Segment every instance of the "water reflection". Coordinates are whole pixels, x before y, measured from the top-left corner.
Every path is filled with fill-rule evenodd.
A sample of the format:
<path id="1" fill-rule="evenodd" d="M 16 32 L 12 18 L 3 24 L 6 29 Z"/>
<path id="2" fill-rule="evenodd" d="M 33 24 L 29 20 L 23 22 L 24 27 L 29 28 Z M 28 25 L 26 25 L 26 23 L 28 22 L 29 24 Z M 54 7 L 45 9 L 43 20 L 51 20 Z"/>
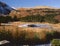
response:
<path id="1" fill-rule="evenodd" d="M 52 26 L 47 24 L 25 24 L 21 25 L 18 25 L 18 27 L 33 27 L 44 28 L 52 29 Z"/>

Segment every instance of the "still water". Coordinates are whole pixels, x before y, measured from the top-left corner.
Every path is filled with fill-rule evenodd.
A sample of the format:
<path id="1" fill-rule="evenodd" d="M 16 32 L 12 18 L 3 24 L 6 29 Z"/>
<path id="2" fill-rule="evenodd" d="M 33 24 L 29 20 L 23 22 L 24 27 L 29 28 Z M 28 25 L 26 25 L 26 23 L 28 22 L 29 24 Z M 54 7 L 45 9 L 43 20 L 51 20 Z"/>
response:
<path id="1" fill-rule="evenodd" d="M 35 28 L 33 27 L 40 28 L 45 28 L 52 29 L 52 26 L 47 24 L 21 24 L 23 25 L 18 25 L 18 27 L 30 27 Z"/>

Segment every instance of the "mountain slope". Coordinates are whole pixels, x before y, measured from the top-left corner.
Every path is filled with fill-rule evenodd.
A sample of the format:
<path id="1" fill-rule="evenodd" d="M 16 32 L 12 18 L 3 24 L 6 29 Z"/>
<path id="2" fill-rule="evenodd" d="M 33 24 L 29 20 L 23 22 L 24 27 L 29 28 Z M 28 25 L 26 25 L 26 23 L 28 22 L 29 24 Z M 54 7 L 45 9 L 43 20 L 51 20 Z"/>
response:
<path id="1" fill-rule="evenodd" d="M 14 9 L 10 7 L 6 4 L 2 2 L 0 2 L 0 14 L 4 14 L 5 15 L 10 13 L 10 12 Z"/>

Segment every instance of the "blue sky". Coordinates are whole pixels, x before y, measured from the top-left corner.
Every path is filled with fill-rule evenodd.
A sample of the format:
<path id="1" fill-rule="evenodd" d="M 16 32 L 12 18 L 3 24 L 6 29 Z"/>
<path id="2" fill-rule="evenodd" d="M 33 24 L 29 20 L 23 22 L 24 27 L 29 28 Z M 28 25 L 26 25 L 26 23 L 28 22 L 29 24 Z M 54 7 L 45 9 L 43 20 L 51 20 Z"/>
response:
<path id="1" fill-rule="evenodd" d="M 9 5 L 9 6 L 18 8 L 19 7 L 29 7 L 42 6 L 50 6 L 60 8 L 60 0 L 0 0 L 0 1 L 4 2 Z"/>

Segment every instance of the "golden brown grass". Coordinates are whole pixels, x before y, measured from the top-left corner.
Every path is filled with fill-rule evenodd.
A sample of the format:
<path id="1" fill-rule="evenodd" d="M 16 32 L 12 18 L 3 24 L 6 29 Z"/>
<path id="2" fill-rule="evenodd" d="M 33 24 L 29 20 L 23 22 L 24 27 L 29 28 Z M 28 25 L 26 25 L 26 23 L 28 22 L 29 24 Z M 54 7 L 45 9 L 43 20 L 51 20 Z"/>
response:
<path id="1" fill-rule="evenodd" d="M 34 37 L 34 34 L 36 32 L 38 34 L 38 37 L 40 37 L 40 33 L 42 37 L 40 38 L 43 39 L 45 37 L 45 32 L 51 32 L 52 30 L 46 28 L 31 28 L 32 27 L 24 28 L 24 27 L 18 27 L 18 25 L 21 25 L 22 24 L 30 23 L 30 24 L 37 23 L 42 24 L 38 22 L 12 22 L 12 25 L 11 26 L 0 26 L 0 30 L 3 30 L 3 29 L 6 30 L 7 32 L 8 30 L 12 32 L 13 36 L 15 36 L 16 31 L 18 31 L 18 33 L 21 33 L 22 30 L 22 31 L 27 33 L 27 36 L 26 36 L 27 39 L 27 36 L 31 38 L 33 38 Z M 44 23 L 45 24 L 51 25 L 53 28 L 57 30 L 60 31 L 60 23 L 59 24 L 49 24 L 49 23 Z M 43 23 L 42 23 L 43 24 Z"/>
<path id="2" fill-rule="evenodd" d="M 49 29 L 45 28 L 32 28 L 30 27 L 26 28 L 22 27 L 18 27 L 18 25 L 27 24 L 27 23 L 30 24 L 35 24 L 33 23 L 37 24 L 35 23 L 42 24 L 47 24 L 52 26 L 54 30 L 55 29 L 60 30 L 60 22 L 59 24 L 55 24 L 45 23 L 33 22 L 12 22 L 11 24 L 13 25 L 9 26 L 0 26 L 0 30 L 5 29 L 6 30 L 10 30 L 15 32 L 16 30 L 16 29 L 20 31 L 23 30 L 25 30 L 29 32 L 31 31 L 35 32 L 39 32 L 44 30 L 49 31 L 51 31 Z"/>

